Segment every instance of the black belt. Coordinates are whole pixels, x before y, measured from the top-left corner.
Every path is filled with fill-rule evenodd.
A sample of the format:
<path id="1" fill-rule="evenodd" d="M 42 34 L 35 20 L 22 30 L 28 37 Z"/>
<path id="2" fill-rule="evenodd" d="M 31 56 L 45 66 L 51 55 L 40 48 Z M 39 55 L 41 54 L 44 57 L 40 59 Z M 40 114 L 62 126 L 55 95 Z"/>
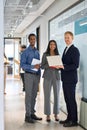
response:
<path id="1" fill-rule="evenodd" d="M 35 75 L 40 75 L 37 73 L 29 72 L 25 71 L 25 73 L 27 73 Z"/>

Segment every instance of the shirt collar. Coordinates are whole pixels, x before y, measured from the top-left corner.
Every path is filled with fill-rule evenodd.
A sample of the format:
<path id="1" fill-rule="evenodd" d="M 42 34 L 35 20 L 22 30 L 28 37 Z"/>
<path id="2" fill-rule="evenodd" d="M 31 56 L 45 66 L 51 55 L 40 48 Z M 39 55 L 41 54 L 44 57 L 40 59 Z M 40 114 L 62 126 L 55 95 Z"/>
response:
<path id="1" fill-rule="evenodd" d="M 67 45 L 67 48 L 69 48 L 74 44 L 72 43 L 69 45 Z"/>
<path id="2" fill-rule="evenodd" d="M 35 46 L 33 49 L 29 44 L 29 49 L 34 50 L 36 50 Z"/>

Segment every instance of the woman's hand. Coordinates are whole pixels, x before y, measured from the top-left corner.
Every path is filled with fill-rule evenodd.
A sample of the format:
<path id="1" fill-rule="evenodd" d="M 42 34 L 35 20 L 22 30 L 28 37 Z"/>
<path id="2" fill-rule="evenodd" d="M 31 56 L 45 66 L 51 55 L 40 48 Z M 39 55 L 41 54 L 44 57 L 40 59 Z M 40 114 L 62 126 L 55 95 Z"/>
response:
<path id="1" fill-rule="evenodd" d="M 54 67 L 57 69 L 64 69 L 64 66 L 62 65 L 58 65 Z"/>

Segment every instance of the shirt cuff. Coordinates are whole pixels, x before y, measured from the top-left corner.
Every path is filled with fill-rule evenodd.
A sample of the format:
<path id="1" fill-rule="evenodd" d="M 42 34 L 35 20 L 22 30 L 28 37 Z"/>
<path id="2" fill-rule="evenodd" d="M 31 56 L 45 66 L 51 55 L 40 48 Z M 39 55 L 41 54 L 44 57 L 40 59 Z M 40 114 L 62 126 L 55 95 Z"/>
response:
<path id="1" fill-rule="evenodd" d="M 31 69 L 34 69 L 34 65 L 31 65 Z"/>

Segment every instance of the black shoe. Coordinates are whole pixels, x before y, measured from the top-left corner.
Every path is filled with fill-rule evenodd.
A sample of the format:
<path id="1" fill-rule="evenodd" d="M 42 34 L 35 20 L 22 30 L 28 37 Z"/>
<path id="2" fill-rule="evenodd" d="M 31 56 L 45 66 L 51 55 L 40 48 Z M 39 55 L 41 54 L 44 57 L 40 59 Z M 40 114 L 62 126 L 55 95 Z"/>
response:
<path id="1" fill-rule="evenodd" d="M 46 119 L 47 122 L 50 122 L 52 120 L 50 119 Z"/>
<path id="2" fill-rule="evenodd" d="M 60 124 L 64 124 L 70 121 L 67 119 L 65 120 L 60 120 L 59 122 Z"/>
<path id="3" fill-rule="evenodd" d="M 31 114 L 31 118 L 35 120 L 42 120 L 42 118 L 38 117 L 34 114 Z"/>
<path id="4" fill-rule="evenodd" d="M 56 115 L 54 115 L 55 119 L 55 121 L 59 121 L 58 116 Z"/>
<path id="5" fill-rule="evenodd" d="M 78 124 L 79 123 L 70 121 L 66 123 L 62 126 L 67 127 L 71 127 L 78 126 Z"/>
<path id="6" fill-rule="evenodd" d="M 25 122 L 31 123 L 35 123 L 35 121 L 30 117 L 26 116 L 25 118 Z"/>
<path id="7" fill-rule="evenodd" d="M 55 121 L 59 121 L 59 119 L 55 118 Z"/>
<path id="8" fill-rule="evenodd" d="M 24 86 L 22 91 L 24 92 L 25 90 Z"/>

